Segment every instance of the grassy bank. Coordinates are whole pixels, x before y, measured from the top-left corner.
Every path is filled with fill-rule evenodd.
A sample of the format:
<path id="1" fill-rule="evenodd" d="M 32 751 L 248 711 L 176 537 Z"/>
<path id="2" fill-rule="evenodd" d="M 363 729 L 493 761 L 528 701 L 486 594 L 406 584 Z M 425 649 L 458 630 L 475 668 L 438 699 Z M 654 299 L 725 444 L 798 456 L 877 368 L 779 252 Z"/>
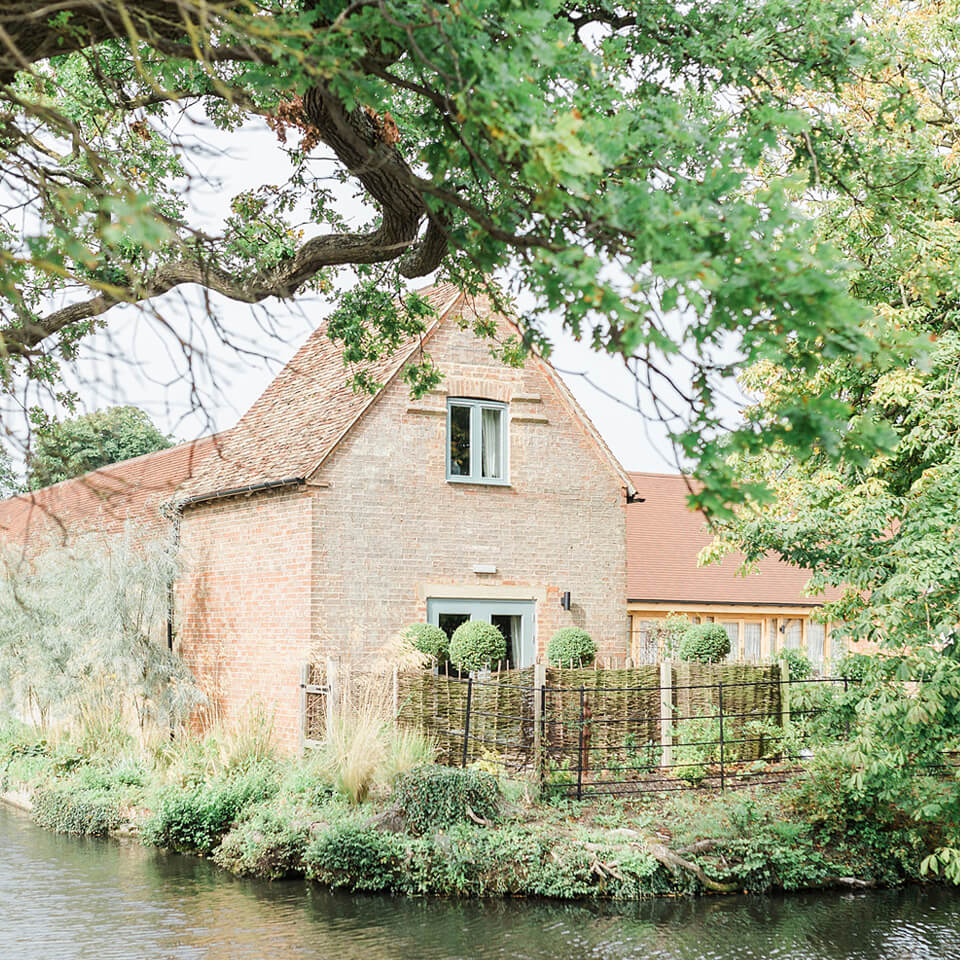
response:
<path id="1" fill-rule="evenodd" d="M 134 829 L 145 843 L 209 857 L 234 874 L 267 878 L 299 877 L 348 890 L 436 896 L 537 896 L 564 899 L 634 899 L 646 896 L 894 885 L 919 879 L 919 864 L 936 840 L 907 823 L 898 811 L 858 807 L 826 767 L 805 784 L 774 792 L 760 788 L 717 796 L 694 792 L 631 800 L 538 802 L 481 770 L 451 770 L 425 764 L 430 747 L 412 738 L 369 731 L 366 745 L 334 737 L 330 749 L 301 763 L 278 757 L 270 750 L 268 724 L 237 732 L 140 747 L 122 734 L 45 739 L 29 728 L 10 722 L 0 725 L 0 788 L 31 798 L 34 820 L 43 827 L 70 833 L 101 835 Z"/>

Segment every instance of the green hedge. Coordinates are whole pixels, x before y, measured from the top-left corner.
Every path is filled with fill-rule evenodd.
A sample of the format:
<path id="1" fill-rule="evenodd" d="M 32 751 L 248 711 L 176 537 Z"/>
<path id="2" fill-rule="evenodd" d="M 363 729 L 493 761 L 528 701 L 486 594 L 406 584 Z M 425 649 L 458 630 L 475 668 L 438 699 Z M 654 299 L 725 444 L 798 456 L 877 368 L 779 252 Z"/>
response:
<path id="1" fill-rule="evenodd" d="M 402 881 L 404 866 L 403 840 L 391 834 L 379 832 L 359 823 L 351 822 L 333 826 L 310 844 L 304 855 L 304 863 L 307 876 L 333 888 L 344 887 L 354 891 L 381 891 L 395 889 Z"/>
<path id="2" fill-rule="evenodd" d="M 255 769 L 228 780 L 187 788 L 172 788 L 162 793 L 156 810 L 144 826 L 144 838 L 147 843 L 184 852 L 210 853 L 244 809 L 272 797 L 280 787 L 271 772 Z"/>
<path id="3" fill-rule="evenodd" d="M 289 807 L 262 806 L 230 830 L 215 851 L 214 860 L 218 865 L 240 876 L 252 876 L 270 879 L 280 879 L 304 873 L 303 858 L 310 836 L 311 818 Z"/>

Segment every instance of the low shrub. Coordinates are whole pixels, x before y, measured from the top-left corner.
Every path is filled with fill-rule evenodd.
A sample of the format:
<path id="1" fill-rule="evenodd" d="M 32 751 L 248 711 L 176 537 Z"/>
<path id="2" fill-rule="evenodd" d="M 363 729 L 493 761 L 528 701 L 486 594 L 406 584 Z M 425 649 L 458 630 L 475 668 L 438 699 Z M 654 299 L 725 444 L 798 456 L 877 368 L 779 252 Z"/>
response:
<path id="1" fill-rule="evenodd" d="M 575 627 L 566 627 L 556 631 L 551 638 L 547 647 L 547 655 L 549 663 L 554 666 L 574 665 L 579 666 L 589 666 L 595 659 L 597 648 L 596 644 L 585 630 Z"/>
<path id="2" fill-rule="evenodd" d="M 145 824 L 143 834 L 145 842 L 181 852 L 210 853 L 245 808 L 268 799 L 276 793 L 278 786 L 271 768 L 249 770 L 230 779 L 183 788 L 179 787 L 170 788 L 161 794 L 155 812 Z"/>
<path id="3" fill-rule="evenodd" d="M 719 720 L 712 713 L 705 716 L 695 716 L 674 720 L 674 731 L 673 763 L 676 769 L 676 777 L 697 786 L 708 776 L 710 766 L 717 761 L 719 754 Z"/>
<path id="4" fill-rule="evenodd" d="M 795 649 L 785 648 L 777 652 L 777 659 L 786 664 L 789 679 L 797 681 L 807 680 L 813 675 L 813 664 L 805 652 Z"/>
<path id="5" fill-rule="evenodd" d="M 494 820 L 498 817 L 501 794 L 497 780 L 491 774 L 471 769 L 462 769 L 440 766 L 425 766 L 410 771 L 399 778 L 393 796 L 395 802 L 406 823 L 414 833 L 421 834 L 471 820 L 470 813 L 479 820 Z"/>
<path id="6" fill-rule="evenodd" d="M 449 654 L 450 660 L 461 670 L 473 671 L 490 666 L 493 662 L 505 659 L 507 651 L 505 638 L 497 627 L 482 621 L 468 621 L 458 626 L 450 639 Z"/>
<path id="7" fill-rule="evenodd" d="M 730 652 L 730 639 L 724 627 L 716 623 L 706 623 L 691 626 L 684 634 L 679 645 L 679 659 L 686 662 L 713 663 L 720 663 Z"/>
<path id="8" fill-rule="evenodd" d="M 445 663 L 449 658 L 449 651 L 450 641 L 445 632 L 437 626 L 425 623 L 415 623 L 408 626 L 403 633 L 403 637 L 411 642 L 415 649 L 431 657 L 440 664 Z"/>
<path id="9" fill-rule="evenodd" d="M 391 889 L 398 884 L 403 876 L 405 863 L 404 840 L 397 835 L 379 832 L 358 822 L 347 822 L 334 825 L 320 835 L 308 845 L 303 857 L 304 868 L 308 877 L 333 888 L 344 887 L 352 891 L 381 891 Z"/>
<path id="10" fill-rule="evenodd" d="M 103 836 L 120 826 L 122 819 L 119 796 L 103 790 L 79 790 L 74 786 L 40 787 L 34 790 L 32 796 L 34 821 L 40 826 L 61 833 L 80 835 Z"/>
<path id="11" fill-rule="evenodd" d="M 840 658 L 836 665 L 836 675 L 858 683 L 863 681 L 870 675 L 876 664 L 876 658 L 867 654 L 857 653 L 849 653 Z"/>
<path id="12" fill-rule="evenodd" d="M 286 807 L 263 806 L 258 808 L 246 819 L 234 826 L 224 837 L 213 858 L 218 865 L 240 876 L 252 876 L 268 879 L 279 879 L 304 873 L 303 857 L 310 835 L 311 819 L 302 812 Z"/>

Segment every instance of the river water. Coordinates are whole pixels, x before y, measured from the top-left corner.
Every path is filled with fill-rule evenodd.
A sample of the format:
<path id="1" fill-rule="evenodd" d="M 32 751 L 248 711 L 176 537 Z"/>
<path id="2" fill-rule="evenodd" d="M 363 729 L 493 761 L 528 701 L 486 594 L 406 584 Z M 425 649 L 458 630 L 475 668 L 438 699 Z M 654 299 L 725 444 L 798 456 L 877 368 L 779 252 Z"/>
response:
<path id="1" fill-rule="evenodd" d="M 175 960 L 289 960 L 306 957 L 333 960 L 485 958 L 713 960 L 719 958 L 814 960 L 960 960 L 960 894 L 938 887 L 859 893 L 800 894 L 789 897 L 731 897 L 591 906 L 519 901 L 466 902 L 409 900 L 331 893 L 299 881 L 267 883 L 236 879 L 206 861 L 148 850 L 134 843 L 57 836 L 34 826 L 27 816 L 0 805 L 0 960 L 65 960 L 71 958 Z"/>

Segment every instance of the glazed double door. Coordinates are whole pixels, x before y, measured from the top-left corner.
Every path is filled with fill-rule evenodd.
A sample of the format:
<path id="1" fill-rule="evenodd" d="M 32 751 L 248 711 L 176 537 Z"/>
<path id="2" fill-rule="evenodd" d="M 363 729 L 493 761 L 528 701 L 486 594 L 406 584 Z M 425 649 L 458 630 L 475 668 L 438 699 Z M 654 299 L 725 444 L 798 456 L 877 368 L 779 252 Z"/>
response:
<path id="1" fill-rule="evenodd" d="M 492 624 L 500 630 L 507 642 L 507 658 L 511 667 L 520 668 L 533 664 L 535 660 L 535 601 L 429 598 L 427 604 L 428 622 L 440 627 L 450 638 L 458 626 L 467 621 L 476 620 Z"/>

